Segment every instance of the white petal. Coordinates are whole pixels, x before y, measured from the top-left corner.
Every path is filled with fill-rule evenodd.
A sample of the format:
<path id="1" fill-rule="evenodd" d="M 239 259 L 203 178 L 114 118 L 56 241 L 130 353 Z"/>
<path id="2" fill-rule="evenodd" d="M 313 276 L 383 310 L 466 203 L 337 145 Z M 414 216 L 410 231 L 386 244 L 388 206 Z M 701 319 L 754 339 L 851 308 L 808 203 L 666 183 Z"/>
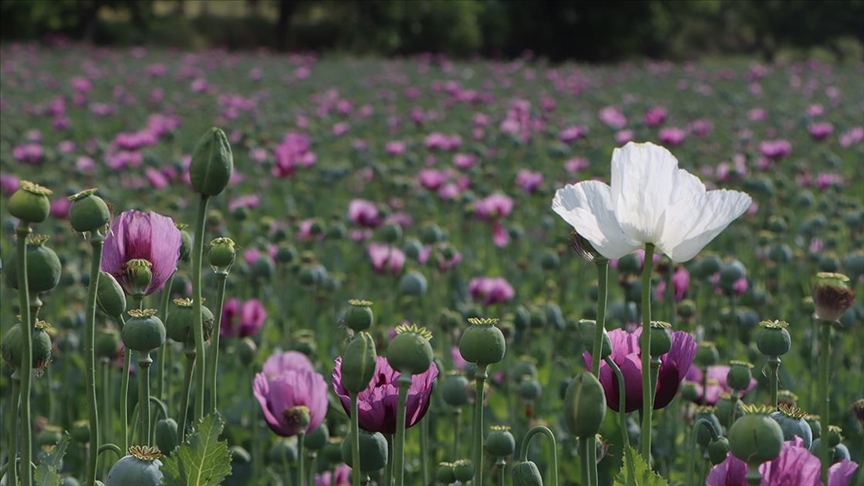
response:
<path id="1" fill-rule="evenodd" d="M 674 197 L 681 197 L 672 190 L 676 187 L 676 179 L 680 178 L 677 159 L 665 148 L 649 143 L 631 143 L 613 151 L 611 177 L 612 202 L 617 218 L 624 233 L 636 240 L 648 243 L 656 243 L 662 234 L 664 223 L 664 213 Z M 692 184 L 685 184 L 685 188 L 692 189 Z"/>
<path id="2" fill-rule="evenodd" d="M 610 187 L 602 182 L 594 181 L 585 181 L 574 185 L 569 185 L 557 191 L 553 200 L 552 209 L 574 228 L 579 234 L 589 240 L 598 252 L 609 259 L 617 259 L 633 251 L 641 246 L 639 242 L 627 237 L 622 230 L 615 216 L 612 206 Z"/>
<path id="3" fill-rule="evenodd" d="M 665 227 L 661 238 L 657 244 L 658 250 L 670 257 L 674 262 L 683 262 L 691 259 L 727 227 L 733 221 L 744 213 L 749 207 L 752 201 L 749 195 L 738 191 L 718 190 L 680 201 L 667 209 Z"/>

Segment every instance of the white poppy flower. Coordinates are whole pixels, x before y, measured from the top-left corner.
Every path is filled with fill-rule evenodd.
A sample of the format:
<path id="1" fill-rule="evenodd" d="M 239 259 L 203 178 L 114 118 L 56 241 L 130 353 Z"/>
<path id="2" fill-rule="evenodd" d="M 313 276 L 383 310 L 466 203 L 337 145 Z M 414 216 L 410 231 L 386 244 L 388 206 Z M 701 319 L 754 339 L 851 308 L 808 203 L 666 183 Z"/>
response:
<path id="1" fill-rule="evenodd" d="M 678 167 L 678 160 L 665 148 L 649 143 L 630 143 L 612 152 L 611 186 L 595 181 L 585 181 L 559 189 L 553 199 L 552 208 L 582 236 L 591 242 L 595 249 L 606 258 L 616 259 L 648 244 L 654 244 L 657 250 L 676 262 L 683 262 L 691 259 L 731 223 L 748 209 L 752 201 L 749 195 L 738 191 L 724 190 L 707 191 L 699 178 Z"/>

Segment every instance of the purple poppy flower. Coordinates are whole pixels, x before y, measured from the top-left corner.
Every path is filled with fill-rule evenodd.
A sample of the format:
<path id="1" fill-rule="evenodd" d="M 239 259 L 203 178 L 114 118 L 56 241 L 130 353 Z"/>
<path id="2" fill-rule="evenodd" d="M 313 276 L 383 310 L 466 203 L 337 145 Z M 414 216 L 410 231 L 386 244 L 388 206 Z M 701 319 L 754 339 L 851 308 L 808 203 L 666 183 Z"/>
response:
<path id="1" fill-rule="evenodd" d="M 478 218 L 486 220 L 494 220 L 498 218 L 502 218 L 507 216 L 512 212 L 514 204 L 512 199 L 501 193 L 495 193 L 483 199 L 476 201 L 474 205 L 475 213 Z"/>
<path id="2" fill-rule="evenodd" d="M 779 456 L 771 462 L 766 462 L 759 466 L 759 472 L 763 475 L 760 486 L 823 486 L 820 477 L 820 460 L 803 446 L 803 440 L 798 436 L 792 441 L 784 442 Z M 746 473 L 748 468 L 745 462 L 728 453 L 726 460 L 712 468 L 706 480 L 706 486 L 747 486 Z M 859 465 L 847 459 L 830 466 L 828 477 L 828 486 L 847 486 Z"/>
<path id="3" fill-rule="evenodd" d="M 834 128 L 832 124 L 827 122 L 816 122 L 808 126 L 808 130 L 811 136 L 814 140 L 819 141 L 823 140 L 833 133 Z"/>
<path id="4" fill-rule="evenodd" d="M 699 367 L 691 365 L 685 376 L 684 381 L 689 383 L 693 383 L 697 391 L 697 399 L 700 403 L 708 405 L 713 405 L 717 403 L 721 395 L 725 393 L 732 393 L 733 389 L 728 385 L 727 378 L 730 366 L 724 365 L 709 366 L 707 372 L 707 393 L 703 394 L 702 386 L 703 378 L 702 372 Z M 750 383 L 747 388 L 743 391 L 742 395 L 747 393 L 757 385 L 757 380 L 752 377 Z"/>
<path id="5" fill-rule="evenodd" d="M 295 435 L 301 431 L 302 413 L 308 413 L 308 424 L 305 429 L 306 433 L 313 431 L 321 424 L 325 417 L 328 405 L 327 394 L 327 385 L 322 375 L 310 369 L 288 369 L 271 379 L 263 372 L 256 375 L 253 387 L 253 391 L 261 406 L 266 421 L 271 430 L 280 436 L 287 437 Z"/>
<path id="6" fill-rule="evenodd" d="M 641 327 L 630 333 L 622 329 L 615 329 L 609 332 L 612 348 L 611 358 L 621 370 L 625 380 L 625 412 L 631 412 L 642 407 L 642 369 L 639 339 L 642 331 Z M 654 409 L 660 409 L 669 404 L 677 392 L 679 385 L 692 364 L 698 345 L 689 333 L 675 330 L 672 334 L 672 346 L 669 352 L 662 356 L 662 362 L 659 372 L 654 404 Z M 611 368 L 601 361 L 600 380 L 605 392 L 607 404 L 611 409 L 618 411 L 619 403 L 618 382 Z M 591 371 L 591 355 L 587 351 L 582 354 L 589 371 Z"/>
<path id="7" fill-rule="evenodd" d="M 375 375 L 368 387 L 358 394 L 359 426 L 366 431 L 387 434 L 395 434 L 398 402 L 398 390 L 397 383 L 400 373 L 392 369 L 384 357 L 377 356 Z M 437 366 L 433 364 L 427 371 L 421 374 L 412 375 L 412 383 L 408 392 L 406 415 L 406 427 L 410 428 L 422 419 L 429 407 L 433 384 L 439 373 Z M 341 383 L 341 356 L 336 360 L 332 378 L 332 385 L 345 411 L 350 415 L 350 395 Z"/>
<path id="8" fill-rule="evenodd" d="M 516 180 L 516 184 L 522 188 L 527 194 L 532 194 L 538 191 L 542 185 L 544 178 L 543 174 L 540 172 L 534 172 L 527 169 L 522 169 L 517 173 Z"/>
<path id="9" fill-rule="evenodd" d="M 269 356 L 263 366 L 262 371 L 268 378 L 272 378 L 281 374 L 282 372 L 290 370 L 314 370 L 314 366 L 309 358 L 303 353 L 296 351 L 288 351 L 281 353 L 276 353 Z"/>
<path id="10" fill-rule="evenodd" d="M 152 212 L 146 213 L 135 210 L 124 211 L 112 224 L 110 233 L 105 240 L 101 265 L 101 269 L 115 277 L 127 294 L 131 295 L 143 289 L 137 289 L 127 270 L 127 264 L 132 260 L 145 260 L 150 263 L 152 276 L 150 283 L 143 291 L 143 295 L 149 295 L 162 289 L 166 281 L 176 271 L 181 243 L 181 235 L 171 218 Z"/>
<path id="11" fill-rule="evenodd" d="M 513 288 L 506 279 L 499 277 L 478 277 L 473 279 L 469 283 L 469 292 L 474 300 L 481 301 L 486 305 L 493 304 L 510 300 L 515 296 L 515 292 Z"/>
<path id="12" fill-rule="evenodd" d="M 405 253 L 400 249 L 389 245 L 378 243 L 372 243 L 367 247 L 367 252 L 376 273 L 382 274 L 389 273 L 393 275 L 398 275 L 403 269 L 405 262 Z"/>
<path id="13" fill-rule="evenodd" d="M 339 465 L 338 465 L 334 471 L 326 471 L 315 476 L 315 486 L 351 486 L 351 468 L 344 463 Z"/>
<path id="14" fill-rule="evenodd" d="M 247 337 L 257 335 L 267 317 L 267 313 L 262 303 L 256 299 L 252 299 L 242 302 L 235 298 L 231 298 L 223 305 L 222 314 L 222 319 L 220 325 L 220 336 L 227 337 Z"/>
<path id="15" fill-rule="evenodd" d="M 348 216 L 350 220 L 354 223 L 364 227 L 375 228 L 381 225 L 382 221 L 378 209 L 374 203 L 363 199 L 355 199 L 349 202 Z"/>
<path id="16" fill-rule="evenodd" d="M 653 107 L 646 111 L 644 117 L 644 121 L 647 126 L 653 127 L 658 126 L 664 123 L 667 117 L 668 113 L 665 107 L 657 106 L 658 107 Z"/>

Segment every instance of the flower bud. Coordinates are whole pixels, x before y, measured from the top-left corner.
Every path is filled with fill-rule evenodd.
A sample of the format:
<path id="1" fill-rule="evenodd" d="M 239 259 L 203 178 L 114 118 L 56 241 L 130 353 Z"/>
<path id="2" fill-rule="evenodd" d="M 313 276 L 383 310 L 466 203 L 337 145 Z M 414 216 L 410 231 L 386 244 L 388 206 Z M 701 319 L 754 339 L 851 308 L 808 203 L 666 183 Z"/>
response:
<path id="1" fill-rule="evenodd" d="M 502 332 L 494 325 L 498 319 L 482 318 L 469 318 L 470 325 L 463 333 L 459 345 L 459 349 L 462 356 L 466 361 L 480 365 L 485 365 L 497 363 L 503 359 L 506 349 L 506 343 Z"/>
<path id="2" fill-rule="evenodd" d="M 503 458 L 512 454 L 516 447 L 515 439 L 510 431 L 510 427 L 506 426 L 491 426 L 490 431 L 486 438 L 485 445 L 486 451 L 491 455 L 497 458 Z"/>
<path id="3" fill-rule="evenodd" d="M 707 447 L 708 456 L 712 464 L 715 465 L 722 463 L 726 458 L 730 447 L 728 439 L 722 436 L 718 436 L 710 441 Z"/>
<path id="4" fill-rule="evenodd" d="M 453 407 L 461 407 L 467 404 L 469 400 L 468 388 L 470 387 L 470 383 L 462 373 L 457 371 L 448 373 L 441 384 L 441 393 L 445 403 Z"/>
<path id="5" fill-rule="evenodd" d="M 8 202 L 8 210 L 11 215 L 16 218 L 27 223 L 39 223 L 45 221 L 50 213 L 50 201 L 48 196 L 54 193 L 48 189 L 28 181 L 21 181 L 19 189 L 11 196 Z"/>
<path id="6" fill-rule="evenodd" d="M 815 307 L 815 315 L 819 320 L 832 322 L 837 321 L 850 306 L 854 303 L 855 295 L 853 291 L 846 283 L 850 280 L 845 275 L 837 273 L 818 273 L 813 288 L 813 299 Z"/>
<path id="7" fill-rule="evenodd" d="M 433 337 L 431 333 L 423 327 L 414 325 L 401 325 L 396 328 L 397 335 L 391 342 L 387 350 L 387 360 L 392 368 L 403 373 L 416 374 L 424 373 L 432 365 L 433 353 L 429 340 Z M 373 346 L 371 336 L 369 336 L 369 346 Z"/>
<path id="8" fill-rule="evenodd" d="M 233 170 L 233 157 L 230 145 L 225 134 L 221 129 L 214 127 L 208 130 L 198 142 L 194 150 L 189 170 L 192 187 L 196 192 L 209 196 L 215 196 L 221 193 L 229 183 Z"/>
<path id="9" fill-rule="evenodd" d="M 783 443 L 783 433 L 778 423 L 767 415 L 762 408 L 744 405 L 746 414 L 734 422 L 729 431 L 729 438 L 730 450 L 735 457 L 753 466 L 757 466 L 763 462 L 770 461 L 779 456 Z"/>
<path id="10" fill-rule="evenodd" d="M 454 462 L 454 471 L 457 481 L 464 482 L 469 481 L 473 479 L 475 470 L 473 464 L 470 460 L 465 459 L 461 459 Z"/>
<path id="11" fill-rule="evenodd" d="M 176 342 L 185 344 L 188 346 L 194 344 L 194 302 L 190 299 L 174 299 L 175 308 L 174 306 L 166 317 L 165 329 L 166 335 Z M 201 316 L 204 329 L 204 335 L 205 341 L 210 339 L 212 333 L 215 317 L 213 313 L 206 306 L 201 305 Z"/>
<path id="12" fill-rule="evenodd" d="M 399 291 L 401 295 L 420 296 L 426 294 L 428 287 L 427 281 L 425 277 L 422 273 L 415 271 L 409 271 L 399 279 Z"/>
<path id="13" fill-rule="evenodd" d="M 371 307 L 373 303 L 369 301 L 353 299 L 349 301 L 350 306 L 345 315 L 344 320 L 346 326 L 356 332 L 364 331 L 370 328 L 374 322 L 374 316 Z"/>
<path id="14" fill-rule="evenodd" d="M 210 265 L 214 272 L 229 271 L 236 259 L 236 246 L 232 239 L 225 237 L 219 237 L 211 241 L 209 248 L 209 253 Z"/>
<path id="15" fill-rule="evenodd" d="M 118 332 L 112 329 L 100 332 L 99 332 L 95 339 L 95 353 L 98 358 L 113 359 L 118 355 L 120 343 L 120 336 Z"/>
<path id="16" fill-rule="evenodd" d="M 717 416 L 713 407 L 701 406 L 697 406 L 695 415 L 694 416 L 694 422 L 703 419 L 709 422 L 713 427 L 715 432 L 720 432 L 722 428 Z M 697 444 L 704 449 L 708 446 L 714 435 L 709 431 L 707 426 L 700 426 L 695 431 Z"/>
<path id="17" fill-rule="evenodd" d="M 772 357 L 777 357 L 785 354 L 791 349 L 791 338 L 787 328 L 788 324 L 784 321 L 762 321 L 760 324 L 761 327 L 756 336 L 756 341 L 757 347 L 762 354 Z"/>
<path id="18" fill-rule="evenodd" d="M 236 351 L 241 363 L 248 367 L 254 360 L 257 350 L 257 346 L 253 340 L 247 336 L 237 342 Z"/>
<path id="19" fill-rule="evenodd" d="M 318 451 L 323 449 L 327 444 L 329 440 L 329 430 L 326 424 L 322 422 L 320 425 L 306 435 L 305 442 L 305 446 L 312 451 Z"/>
<path id="20" fill-rule="evenodd" d="M 359 431 L 360 453 L 360 462 L 359 467 L 362 472 L 370 472 L 379 470 L 385 467 L 388 462 L 388 446 L 386 438 L 379 432 L 373 433 L 360 429 Z M 342 459 L 349 467 L 353 467 L 353 459 L 351 450 L 352 436 L 356 431 L 351 431 L 346 437 L 342 444 Z"/>
<path id="21" fill-rule="evenodd" d="M 157 421 L 155 428 L 155 441 L 160 451 L 165 451 L 164 454 L 169 457 L 178 444 L 178 424 L 174 419 L 168 418 Z"/>
<path id="22" fill-rule="evenodd" d="M 166 330 L 164 325 L 160 319 L 156 316 L 156 311 L 152 309 L 141 310 L 133 309 L 128 312 L 130 319 L 128 319 L 121 333 L 124 345 L 131 350 L 147 353 L 158 348 L 164 343 L 166 336 Z"/>
<path id="23" fill-rule="evenodd" d="M 51 338 L 47 331 L 51 327 L 47 322 L 39 320 L 31 332 L 32 358 L 32 367 L 37 370 L 43 370 L 50 360 L 52 348 Z M 0 354 L 5 362 L 15 369 L 20 368 L 22 364 L 23 350 L 22 342 L 23 332 L 21 323 L 16 323 L 5 333 L 0 344 Z"/>
<path id="24" fill-rule="evenodd" d="M 798 409 L 785 405 L 779 405 L 779 410 L 770 414 L 771 418 L 778 422 L 783 432 L 784 441 L 791 441 L 797 436 L 801 438 L 805 448 L 810 448 L 813 439 L 812 430 L 804 418 L 808 414 Z"/>
<path id="25" fill-rule="evenodd" d="M 365 390 L 374 376 L 376 369 L 376 351 L 374 339 L 368 332 L 360 331 L 348 345 L 342 357 L 342 383 L 346 390 L 355 394 Z"/>
<path id="26" fill-rule="evenodd" d="M 28 281 L 29 291 L 36 293 L 48 291 L 56 287 L 60 281 L 61 273 L 61 263 L 56 253 L 51 249 L 44 245 L 49 237 L 42 235 L 34 235 L 25 239 L 26 250 Z M 7 284 L 14 289 L 18 290 L 18 273 L 17 269 L 18 261 L 17 251 L 13 250 L 6 260 L 6 267 L 2 270 L 5 275 Z M 16 245 L 22 242 L 16 241 Z"/>
<path id="27" fill-rule="evenodd" d="M 568 386 L 564 401 L 564 408 L 565 426 L 570 433 L 578 438 L 592 437 L 597 434 L 603 422 L 606 412 L 606 402 L 604 390 L 598 379 L 593 374 L 586 372 L 580 372 L 573 379 Z"/>
<path id="28" fill-rule="evenodd" d="M 291 464 L 297 461 L 298 457 L 298 451 L 294 441 L 284 438 L 280 438 L 272 444 L 267 454 L 267 458 L 272 464 L 281 465 L 287 463 Z"/>
<path id="29" fill-rule="evenodd" d="M 436 478 L 438 482 L 444 484 L 448 485 L 456 481 L 455 476 L 455 470 L 453 463 L 446 462 L 442 462 L 438 464 L 438 468 L 436 471 Z"/>
<path id="30" fill-rule="evenodd" d="M 649 351 L 651 356 L 657 357 L 668 353 L 672 345 L 672 340 L 669 328 L 672 326 L 668 323 L 660 321 L 652 321 L 650 325 L 652 331 L 650 337 Z"/>
<path id="31" fill-rule="evenodd" d="M 522 461 L 512 468 L 512 482 L 513 486 L 543 486 L 543 482 L 542 477 L 536 465 L 533 461 Z"/>
<path id="32" fill-rule="evenodd" d="M 72 203 L 69 214 L 69 219 L 73 229 L 80 233 L 96 231 L 105 227 L 108 223 L 110 219 L 110 211 L 107 205 L 103 199 L 95 195 L 96 189 L 90 189 L 78 193 L 68 198 Z"/>
<path id="33" fill-rule="evenodd" d="M 126 296 L 122 288 L 115 278 L 110 274 L 100 270 L 97 292 L 97 303 L 101 311 L 107 315 L 116 319 L 124 313 L 126 309 Z"/>
<path id="34" fill-rule="evenodd" d="M 727 382 L 731 388 L 737 391 L 742 391 L 748 388 L 752 379 L 752 371 L 753 365 L 749 363 L 741 361 L 730 361 L 730 369 L 727 375 Z"/>
<path id="35" fill-rule="evenodd" d="M 704 368 L 715 365 L 719 360 L 719 353 L 714 343 L 708 341 L 699 343 L 694 362 L 695 362 L 697 366 Z"/>

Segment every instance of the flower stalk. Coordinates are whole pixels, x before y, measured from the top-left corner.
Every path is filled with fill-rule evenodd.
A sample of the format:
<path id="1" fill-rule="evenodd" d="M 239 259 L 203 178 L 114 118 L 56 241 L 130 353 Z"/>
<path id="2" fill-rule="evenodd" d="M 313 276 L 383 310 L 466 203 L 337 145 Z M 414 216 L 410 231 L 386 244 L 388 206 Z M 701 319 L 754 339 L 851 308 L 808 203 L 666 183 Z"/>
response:
<path id="1" fill-rule="evenodd" d="M 194 422 L 204 416 L 205 382 L 205 351 L 203 321 L 201 311 L 202 304 L 201 277 L 206 213 L 209 200 L 209 195 L 201 193 L 195 222 L 192 255 L 192 273 L 191 277 L 193 289 L 193 328 L 195 344 L 196 358 L 194 362 L 195 394 L 195 405 L 193 418 Z"/>
<path id="2" fill-rule="evenodd" d="M 824 320 L 820 322 L 820 359 L 819 368 L 818 391 L 820 406 L 820 420 L 823 425 L 823 430 L 827 432 L 827 428 L 830 423 L 829 416 L 829 405 L 830 401 L 828 391 L 829 375 L 830 353 L 830 335 L 833 322 Z M 829 457 L 829 441 L 826 436 L 820 440 L 820 446 L 819 455 L 821 463 L 820 477 L 823 484 L 828 484 L 828 471 L 831 464 Z"/>
<path id="3" fill-rule="evenodd" d="M 618 382 L 619 394 L 619 406 L 618 410 L 622 440 L 622 445 L 625 456 L 630 454 L 629 434 L 627 428 L 626 405 L 626 388 L 623 374 L 617 364 L 609 356 L 603 359 L 612 370 Z M 625 462 L 627 469 L 627 486 L 631 486 L 633 484 L 635 472 L 633 468 L 634 466 L 632 461 L 625 458 Z"/>
<path id="4" fill-rule="evenodd" d="M 394 448 L 394 456 L 393 467 L 396 486 L 404 486 L 404 451 L 406 423 L 406 408 L 408 391 L 412 382 L 410 374 L 401 373 L 397 381 L 399 391 L 398 400 L 396 432 Z"/>
<path id="5" fill-rule="evenodd" d="M 85 476 L 87 485 L 91 485 L 95 481 L 99 443 L 98 407 L 96 391 L 95 326 L 95 317 L 97 302 L 97 296 L 103 247 L 105 236 L 95 230 L 89 236 L 92 252 L 90 275 L 90 282 L 87 299 L 87 322 L 85 326 L 85 356 L 88 415 L 90 434 L 87 465 Z"/>
<path id="6" fill-rule="evenodd" d="M 554 435 L 550 429 L 544 426 L 534 426 L 526 434 L 521 445 L 519 457 L 521 462 L 526 462 L 528 459 L 528 448 L 531 440 L 538 434 L 544 435 L 550 440 L 551 462 L 550 466 L 552 473 L 549 478 L 551 482 L 550 486 L 558 486 L 558 466 L 556 441 Z"/>
<path id="7" fill-rule="evenodd" d="M 31 317 L 27 265 L 26 241 L 32 230 L 27 221 L 21 220 L 16 228 L 17 246 L 17 261 L 19 308 L 21 313 L 22 331 L 22 368 L 20 385 L 21 407 L 21 441 L 19 445 L 21 454 L 21 464 L 26 465 L 32 463 L 32 437 L 30 400 L 33 370 L 32 357 L 32 329 L 35 324 L 35 318 Z M 21 466 L 21 478 L 23 486 L 31 486 L 33 481 L 32 472 L 29 467 Z M 94 436 L 91 428 L 91 442 Z M 93 421 L 91 417 L 91 427 Z"/>
<path id="8" fill-rule="evenodd" d="M 145 352 L 138 358 L 139 372 L 138 380 L 139 384 L 139 399 L 138 403 L 139 415 L 139 433 L 140 443 L 146 446 L 150 446 L 151 442 L 150 432 L 151 428 L 150 397 L 150 390 L 149 369 L 153 362 L 148 352 Z"/>
<path id="9" fill-rule="evenodd" d="M 359 409 L 357 393 L 351 393 L 351 411 L 352 429 L 351 438 L 352 462 L 353 466 L 352 468 L 353 486 L 359 486 L 361 483 L 360 458 L 359 425 Z"/>
<path id="10" fill-rule="evenodd" d="M 157 354 L 158 361 L 156 383 L 156 395 L 161 401 L 166 401 L 166 389 L 165 370 L 168 359 L 168 353 L 169 343 L 166 341 L 160 348 Z M 162 322 L 167 322 L 167 317 L 174 277 L 174 273 L 168 279 L 162 291 L 159 317 Z"/>
<path id="11" fill-rule="evenodd" d="M 651 383 L 650 347 L 651 337 L 651 276 L 653 264 L 654 244 L 646 243 L 645 248 L 641 290 L 642 294 L 642 332 L 641 336 L 642 380 L 643 405 L 642 410 L 641 443 L 642 455 L 646 462 L 650 465 L 651 451 L 652 413 L 653 409 Z"/>
<path id="12" fill-rule="evenodd" d="M 18 418 L 20 390 L 20 372 L 16 369 L 11 376 L 10 416 L 12 417 L 13 431 L 9 434 L 9 458 L 7 463 L 9 476 L 9 484 L 14 485 L 18 485 L 18 473 L 17 469 L 18 455 L 17 432 L 15 429 Z"/>
<path id="13" fill-rule="evenodd" d="M 475 390 L 474 429 L 473 463 L 475 469 L 474 484 L 483 485 L 483 444 L 484 440 L 483 433 L 483 423 L 484 415 L 483 410 L 485 382 L 487 378 L 487 365 L 481 363 L 477 363 L 477 369 L 475 373 Z"/>
<path id="14" fill-rule="evenodd" d="M 218 411 L 217 404 L 217 386 L 220 328 L 222 316 L 222 308 L 224 304 L 225 295 L 228 273 L 227 271 L 219 271 L 217 274 L 218 287 L 216 311 L 214 314 L 215 321 L 212 333 L 211 350 L 211 358 L 206 362 L 209 381 L 210 405 L 214 411 Z"/>

